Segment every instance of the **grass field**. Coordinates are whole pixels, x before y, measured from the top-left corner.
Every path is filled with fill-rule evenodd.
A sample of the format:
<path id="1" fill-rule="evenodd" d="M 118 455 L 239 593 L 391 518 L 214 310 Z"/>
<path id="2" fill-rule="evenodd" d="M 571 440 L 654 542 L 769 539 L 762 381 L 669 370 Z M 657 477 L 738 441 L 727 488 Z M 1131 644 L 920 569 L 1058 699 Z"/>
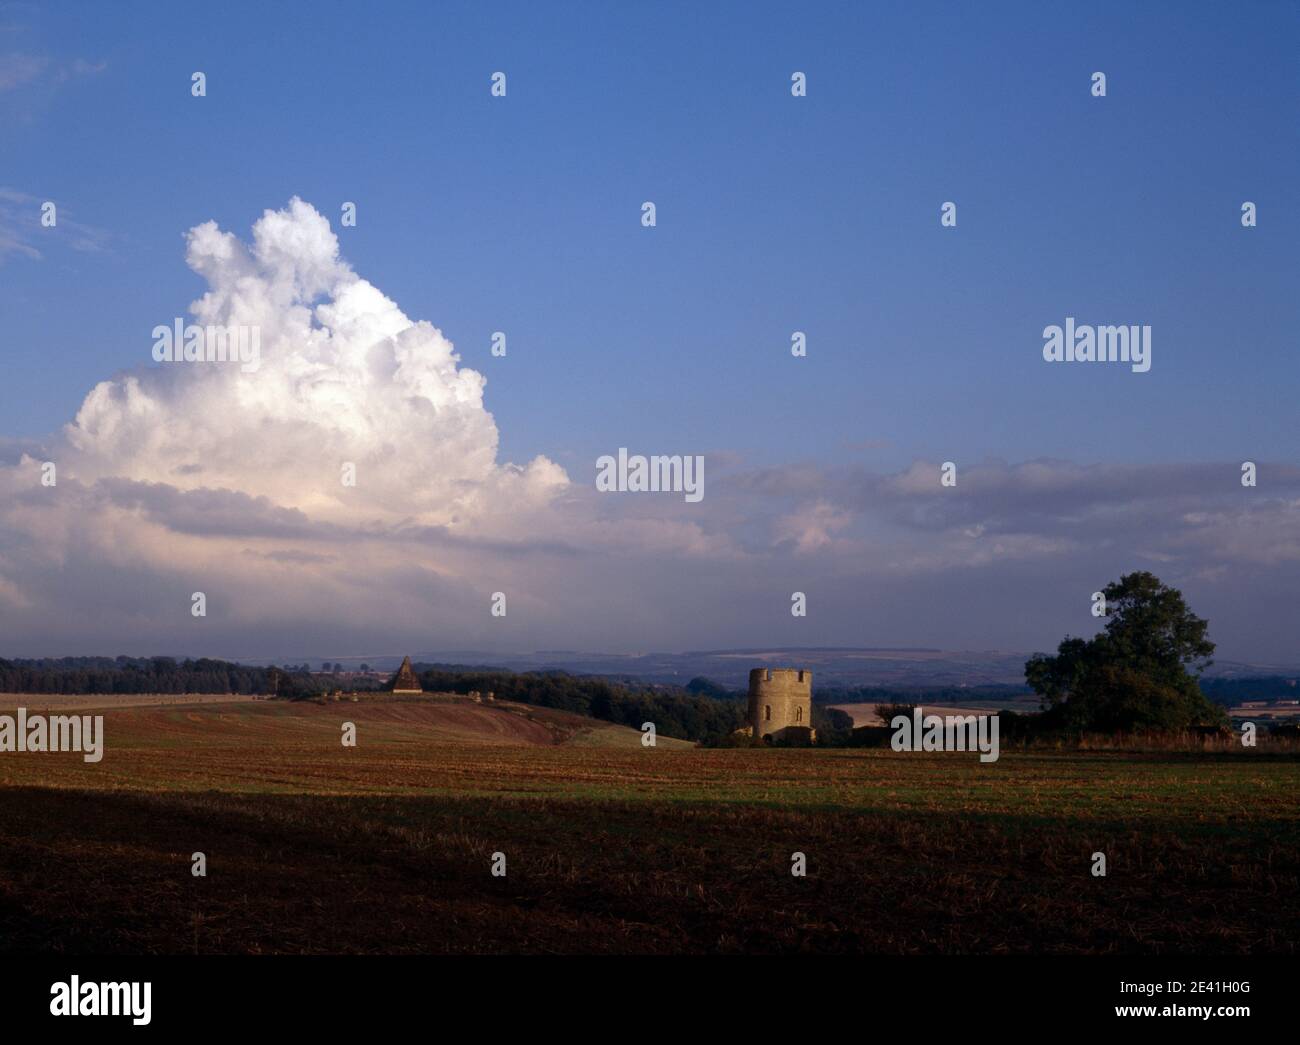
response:
<path id="1" fill-rule="evenodd" d="M 645 749 L 637 732 L 521 705 L 253 703 L 123 708 L 105 712 L 104 761 L 86 765 L 78 754 L 0 754 L 0 950 L 11 952 L 505 952 L 606 953 L 749 952 L 1296 952 L 1300 948 L 1300 759 L 1261 753 L 1005 752 L 997 764 L 980 765 L 974 755 L 898 753 L 887 750 L 698 750 L 667 742 Z M 340 723 L 357 724 L 357 748 L 340 745 Z M 806 853 L 807 877 L 791 876 L 791 853 Z M 190 874 L 193 852 L 207 854 L 207 877 Z M 1090 874 L 1096 851 L 1107 854 L 1107 877 Z M 489 873 L 493 852 L 506 855 L 506 877 Z"/>

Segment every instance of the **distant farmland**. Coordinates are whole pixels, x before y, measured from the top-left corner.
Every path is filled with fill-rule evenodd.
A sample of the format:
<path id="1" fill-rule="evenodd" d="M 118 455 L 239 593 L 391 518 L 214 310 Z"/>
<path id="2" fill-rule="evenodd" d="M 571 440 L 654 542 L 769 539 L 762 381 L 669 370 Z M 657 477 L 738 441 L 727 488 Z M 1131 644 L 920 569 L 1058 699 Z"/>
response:
<path id="1" fill-rule="evenodd" d="M 952 715 L 994 715 L 1003 710 L 1009 710 L 1019 714 L 1037 714 L 1040 710 L 1039 700 L 1036 696 L 983 701 L 970 701 L 960 704 L 916 702 L 927 714 Z M 887 725 L 875 711 L 882 702 L 863 703 L 848 703 L 827 705 L 832 709 L 842 711 L 850 716 L 854 727 Z"/>
<path id="2" fill-rule="evenodd" d="M 980 766 L 972 754 L 898 754 L 887 749 L 701 750 L 668 740 L 646 749 L 636 731 L 537 707 L 415 703 L 303 704 L 255 702 L 107 710 L 104 761 L 86 765 L 77 754 L 0 754 L 0 950 L 72 952 L 674 953 L 685 952 L 1297 952 L 1300 931 L 1300 762 L 1294 755 L 1007 751 L 997 764 Z M 358 747 L 339 744 L 343 721 L 357 723 Z M 192 852 L 207 854 L 207 878 L 190 874 Z M 807 878 L 789 874 L 795 851 L 807 854 Z M 1107 853 L 1108 877 L 1089 873 L 1096 851 Z M 492 853 L 506 854 L 507 877 L 490 875 Z"/>

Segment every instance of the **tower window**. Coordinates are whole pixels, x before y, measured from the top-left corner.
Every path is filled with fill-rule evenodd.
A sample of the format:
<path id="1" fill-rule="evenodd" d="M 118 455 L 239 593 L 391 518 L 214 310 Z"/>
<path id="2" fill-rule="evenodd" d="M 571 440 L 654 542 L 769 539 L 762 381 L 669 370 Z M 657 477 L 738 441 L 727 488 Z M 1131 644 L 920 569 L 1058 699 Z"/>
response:
<path id="1" fill-rule="evenodd" d="M 765 705 L 764 714 L 764 718 L 766 722 L 771 719 L 771 705 Z"/>
<path id="2" fill-rule="evenodd" d="M 802 712 L 803 710 L 801 706 L 796 709 L 796 723 L 802 722 L 803 717 Z"/>

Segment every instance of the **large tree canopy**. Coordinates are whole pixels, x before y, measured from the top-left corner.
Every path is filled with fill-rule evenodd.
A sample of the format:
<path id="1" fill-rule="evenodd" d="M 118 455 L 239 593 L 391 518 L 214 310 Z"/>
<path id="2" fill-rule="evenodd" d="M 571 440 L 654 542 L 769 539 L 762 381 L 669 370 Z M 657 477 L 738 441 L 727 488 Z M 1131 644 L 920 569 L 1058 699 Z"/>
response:
<path id="1" fill-rule="evenodd" d="M 1216 648 L 1207 638 L 1208 623 L 1190 612 L 1180 592 L 1164 585 L 1150 572 L 1134 572 L 1105 587 L 1106 629 L 1090 640 L 1068 637 L 1060 643 L 1056 656 L 1036 654 L 1025 664 L 1026 682 L 1042 697 L 1046 724 L 1072 730 L 1113 732 L 1137 729 L 1176 729 L 1196 725 L 1226 725 L 1226 713 L 1201 693 L 1198 677 Z"/>

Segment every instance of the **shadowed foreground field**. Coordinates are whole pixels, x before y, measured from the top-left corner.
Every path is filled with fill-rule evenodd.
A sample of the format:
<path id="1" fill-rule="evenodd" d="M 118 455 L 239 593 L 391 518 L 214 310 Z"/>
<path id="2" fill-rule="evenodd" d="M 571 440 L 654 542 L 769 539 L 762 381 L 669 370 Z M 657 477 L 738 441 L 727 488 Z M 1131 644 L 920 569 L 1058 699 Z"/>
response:
<path id="1" fill-rule="evenodd" d="M 1256 754 L 1009 753 L 985 767 L 973 755 L 900 754 L 885 750 L 702 750 L 641 747 L 637 733 L 542 709 L 416 705 L 288 705 L 263 702 L 222 707 L 130 708 L 106 712 L 106 754 L 96 766 L 73 754 L 0 754 L 0 950 L 11 952 L 561 952 L 1297 952 L 1300 927 L 1300 760 Z M 358 726 L 358 748 L 341 747 L 339 725 L 348 719 Z M 208 877 L 192 877 L 189 858 L 198 850 L 208 857 Z M 1107 853 L 1108 877 L 1089 873 L 1095 851 Z M 789 873 L 794 851 L 807 854 L 807 877 Z M 508 876 L 491 877 L 491 857 L 506 853 Z"/>

